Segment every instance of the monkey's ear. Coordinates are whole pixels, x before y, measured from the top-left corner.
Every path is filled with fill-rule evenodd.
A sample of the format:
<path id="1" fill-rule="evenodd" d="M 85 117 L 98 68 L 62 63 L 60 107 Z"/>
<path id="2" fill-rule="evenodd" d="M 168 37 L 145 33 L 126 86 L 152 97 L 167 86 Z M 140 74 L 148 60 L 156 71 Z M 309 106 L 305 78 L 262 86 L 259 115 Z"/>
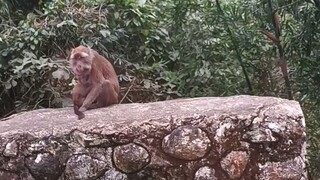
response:
<path id="1" fill-rule="evenodd" d="M 90 54 L 84 52 L 80 52 L 80 56 L 84 58 L 89 56 Z"/>

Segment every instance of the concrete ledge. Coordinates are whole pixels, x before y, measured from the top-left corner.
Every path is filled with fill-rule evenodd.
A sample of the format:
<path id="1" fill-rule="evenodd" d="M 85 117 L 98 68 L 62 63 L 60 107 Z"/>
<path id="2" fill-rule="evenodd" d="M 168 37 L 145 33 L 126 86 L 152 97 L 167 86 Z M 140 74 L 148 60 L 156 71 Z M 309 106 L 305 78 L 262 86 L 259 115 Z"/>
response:
<path id="1" fill-rule="evenodd" d="M 0 122 L 0 179 L 82 179 L 114 179 L 195 179 L 199 180 L 214 179 L 298 179 L 307 179 L 305 172 L 306 138 L 304 117 L 298 102 L 270 97 L 240 96 L 230 97 L 209 97 L 174 100 L 142 104 L 124 104 L 87 111 L 85 119 L 78 120 L 71 108 L 35 110 L 14 115 Z"/>

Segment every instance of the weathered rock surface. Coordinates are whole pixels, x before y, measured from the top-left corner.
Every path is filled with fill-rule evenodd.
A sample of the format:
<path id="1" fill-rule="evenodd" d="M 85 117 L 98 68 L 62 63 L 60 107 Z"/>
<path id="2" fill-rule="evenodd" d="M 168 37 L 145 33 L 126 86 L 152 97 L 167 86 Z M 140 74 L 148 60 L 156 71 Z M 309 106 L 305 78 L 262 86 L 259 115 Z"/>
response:
<path id="1" fill-rule="evenodd" d="M 97 180 L 127 180 L 127 175 L 115 170 L 111 169 L 107 171 L 106 171 L 104 175 L 100 178 Z"/>
<path id="2" fill-rule="evenodd" d="M 40 153 L 35 156 L 31 156 L 27 158 L 26 159 L 25 163 L 33 177 L 37 179 L 45 179 L 49 180 L 54 179 L 58 179 L 62 172 L 62 165 L 60 164 L 57 156 L 54 156 L 48 153 Z"/>
<path id="3" fill-rule="evenodd" d="M 233 152 L 229 153 L 226 157 L 222 159 L 221 164 L 222 169 L 226 171 L 228 174 L 230 179 L 235 179 L 240 178 L 243 172 L 246 168 L 247 164 L 249 160 L 249 156 L 247 152 L 243 151 L 231 151 Z"/>
<path id="4" fill-rule="evenodd" d="M 168 135 L 163 139 L 162 146 L 164 152 L 174 157 L 181 159 L 190 160 L 194 160 L 203 157 L 208 151 L 211 143 L 205 132 L 198 128 L 190 126 L 181 126 L 183 127 L 179 127 L 174 130 Z"/>
<path id="5" fill-rule="evenodd" d="M 200 168 L 196 171 L 194 180 L 218 180 L 215 176 L 215 170 L 207 166 L 205 166 Z"/>
<path id="6" fill-rule="evenodd" d="M 3 152 L 3 155 L 6 157 L 13 157 L 17 156 L 18 150 L 18 146 L 16 142 L 14 141 L 7 143 Z"/>
<path id="7" fill-rule="evenodd" d="M 150 156 L 145 148 L 142 147 L 138 145 L 131 143 L 129 144 L 115 147 L 113 156 L 114 160 L 114 163 L 117 168 L 124 172 L 129 173 L 135 172 L 141 169 L 145 166 L 147 165 L 150 160 Z"/>
<path id="8" fill-rule="evenodd" d="M 14 115 L 0 121 L 0 179 L 28 179 L 73 180 L 77 179 L 104 180 L 151 180 L 156 179 L 197 180 L 232 179 L 251 180 L 260 179 L 265 180 L 282 179 L 299 180 L 306 179 L 305 168 L 306 143 L 305 124 L 304 117 L 298 102 L 269 97 L 241 96 L 215 98 L 211 97 L 173 100 L 168 101 L 142 104 L 125 104 L 87 111 L 86 118 L 79 121 L 71 108 L 35 110 Z"/>
<path id="9" fill-rule="evenodd" d="M 88 180 L 97 178 L 103 174 L 106 170 L 107 166 L 106 162 L 101 161 L 97 159 L 95 159 L 87 155 L 83 154 L 84 155 L 74 155 L 70 157 L 66 164 L 65 173 L 65 178 L 67 179 L 84 180 Z"/>

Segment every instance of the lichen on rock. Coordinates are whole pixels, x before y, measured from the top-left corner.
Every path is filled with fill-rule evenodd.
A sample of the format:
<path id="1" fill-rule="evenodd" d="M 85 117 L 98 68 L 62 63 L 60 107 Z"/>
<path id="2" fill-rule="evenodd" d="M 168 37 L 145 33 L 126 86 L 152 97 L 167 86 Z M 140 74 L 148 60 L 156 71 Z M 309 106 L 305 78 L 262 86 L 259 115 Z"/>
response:
<path id="1" fill-rule="evenodd" d="M 207 166 L 205 166 L 200 168 L 196 171 L 194 180 L 218 180 L 216 176 L 215 175 L 215 171 L 214 169 Z"/>
<path id="2" fill-rule="evenodd" d="M 18 143 L 17 145 L 16 141 L 12 141 L 7 143 L 3 152 L 3 155 L 6 157 L 13 157 L 17 156 L 18 152 Z"/>

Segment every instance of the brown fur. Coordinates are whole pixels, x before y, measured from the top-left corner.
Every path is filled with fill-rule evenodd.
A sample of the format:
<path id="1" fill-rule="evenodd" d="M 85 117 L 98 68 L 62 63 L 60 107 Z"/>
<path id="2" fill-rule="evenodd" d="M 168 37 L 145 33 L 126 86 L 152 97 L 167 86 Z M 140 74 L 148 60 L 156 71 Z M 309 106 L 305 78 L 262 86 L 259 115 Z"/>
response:
<path id="1" fill-rule="evenodd" d="M 72 92 L 72 96 L 74 107 L 74 111 L 76 115 L 77 113 L 79 119 L 85 118 L 83 112 L 89 109 L 93 109 L 108 106 L 112 104 L 117 104 L 118 102 L 119 84 L 116 73 L 111 63 L 107 59 L 100 55 L 95 51 L 91 49 L 87 48 L 83 46 L 79 46 L 72 50 L 70 58 L 70 63 L 74 73 L 77 83 Z"/>

